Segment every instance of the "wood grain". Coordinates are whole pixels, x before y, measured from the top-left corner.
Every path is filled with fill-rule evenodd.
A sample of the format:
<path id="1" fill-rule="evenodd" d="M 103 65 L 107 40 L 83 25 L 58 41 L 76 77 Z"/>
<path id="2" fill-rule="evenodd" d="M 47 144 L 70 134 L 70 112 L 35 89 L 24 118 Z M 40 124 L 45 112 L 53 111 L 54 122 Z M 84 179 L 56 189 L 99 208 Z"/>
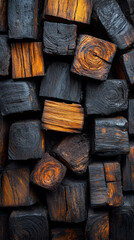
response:
<path id="1" fill-rule="evenodd" d="M 133 109 L 134 105 L 134 99 L 129 99 L 128 115 L 128 119 L 129 129 L 129 134 L 132 135 L 134 134 L 134 113 Z"/>
<path id="2" fill-rule="evenodd" d="M 4 120 L 6 119 L 2 119 L 4 118 L 0 115 L 0 169 L 2 166 L 3 168 L 5 164 L 7 159 L 7 151 L 8 143 L 7 145 L 8 137 L 8 132 L 9 128 L 7 123 L 8 122 Z"/>
<path id="3" fill-rule="evenodd" d="M 131 51 L 122 55 L 121 62 L 123 66 L 125 75 L 127 80 L 128 80 L 129 85 L 133 85 L 134 83 L 134 50 Z"/>
<path id="4" fill-rule="evenodd" d="M 8 37 L 5 35 L 0 35 L 0 76 L 5 76 L 9 75 L 9 71 L 10 59 L 10 48 L 8 42 Z"/>
<path id="5" fill-rule="evenodd" d="M 0 0 L 0 14 L 1 12 L 0 17 L 0 32 L 6 32 L 7 30 L 7 0 Z"/>
<path id="6" fill-rule="evenodd" d="M 78 228 L 74 228 L 68 227 L 69 228 L 65 227 L 67 228 L 58 228 L 52 229 L 50 233 L 51 239 L 52 240 L 68 240 L 66 239 L 71 240 L 71 239 L 74 240 L 84 240 L 84 235 L 82 229 Z"/>

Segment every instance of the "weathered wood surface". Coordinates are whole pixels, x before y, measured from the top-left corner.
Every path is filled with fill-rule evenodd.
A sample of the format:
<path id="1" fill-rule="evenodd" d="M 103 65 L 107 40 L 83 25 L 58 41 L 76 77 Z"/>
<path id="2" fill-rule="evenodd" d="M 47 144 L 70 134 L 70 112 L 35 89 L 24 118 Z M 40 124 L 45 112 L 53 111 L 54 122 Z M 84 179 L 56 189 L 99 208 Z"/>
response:
<path id="1" fill-rule="evenodd" d="M 87 217 L 87 183 L 85 180 L 65 179 L 61 184 L 57 190 L 56 192 L 51 192 L 47 193 L 46 199 L 47 199 L 48 212 L 51 220 L 53 221 L 62 222 L 72 222 L 76 223 L 85 221 Z"/>
<path id="2" fill-rule="evenodd" d="M 38 28 L 37 29 L 38 21 L 38 0 L 26 0 L 20 1 L 22 0 L 8 0 L 8 20 L 9 34 L 9 38 L 17 39 L 21 39 L 26 38 L 35 39 L 37 38 L 37 34 Z"/>
<path id="3" fill-rule="evenodd" d="M 89 24 L 90 22 L 90 21 L 92 10 L 93 1 L 91 0 L 82 0 L 76 1 L 78 0 L 71 1 L 61 0 L 60 2 L 57 0 L 44 0 L 44 18 L 46 18 L 48 19 L 53 17 L 56 20 L 58 17 L 60 21 L 61 19 L 65 20 L 68 20 L 73 22 L 77 22 Z"/>
<path id="4" fill-rule="evenodd" d="M 128 127 L 128 123 L 126 119 L 122 117 L 116 117 L 112 118 L 103 118 L 95 119 L 95 124 L 94 135 L 93 152 L 96 153 L 94 154 L 111 156 L 116 155 L 125 154 L 129 153 L 129 142 L 127 129 Z"/>
<path id="5" fill-rule="evenodd" d="M 82 106 L 78 104 L 67 104 L 62 102 L 58 102 L 50 101 L 46 100 L 44 103 L 44 108 L 42 118 L 42 127 L 47 130 L 53 130 L 57 131 L 74 133 L 78 133 L 82 130 L 84 121 L 84 112 Z"/>
<path id="6" fill-rule="evenodd" d="M 128 5 L 129 9 L 130 16 L 133 24 L 134 24 L 134 1 L 132 0 L 127 0 Z"/>
<path id="7" fill-rule="evenodd" d="M 89 140 L 85 136 L 81 134 L 76 134 L 78 135 L 68 136 L 61 141 L 53 150 L 53 155 L 58 159 L 64 163 L 68 168 L 72 170 L 75 174 L 80 175 L 84 174 L 86 172 L 88 164 L 89 164 L 89 149 L 90 151 Z"/>
<path id="8" fill-rule="evenodd" d="M 64 165 L 54 158 L 47 153 L 45 153 L 42 159 L 43 160 L 38 161 L 38 162 L 35 166 L 30 177 L 31 181 L 35 184 L 49 190 L 56 190 L 61 183 L 66 173 L 66 168 Z"/>
<path id="9" fill-rule="evenodd" d="M 28 111 L 39 111 L 40 109 L 40 103 L 38 98 L 37 91 L 35 83 L 30 82 L 26 81 L 20 81 L 16 82 L 12 80 L 7 80 L 5 81 L 0 81 L 0 111 L 3 116 L 6 115 L 16 113 L 20 113 Z"/>
<path id="10" fill-rule="evenodd" d="M 36 120 L 28 120 L 26 121 L 22 121 L 13 123 L 10 128 L 9 137 L 8 155 L 8 159 L 13 160 L 21 160 L 36 159 L 40 159 L 45 151 L 45 144 L 44 133 L 41 129 L 40 125 L 41 125 L 40 121 Z"/>
<path id="11" fill-rule="evenodd" d="M 0 0 L 0 14 L 1 12 L 0 17 L 0 32 L 2 32 L 2 33 L 7 31 L 7 0 Z"/>
<path id="12" fill-rule="evenodd" d="M 133 27 L 127 20 L 118 4 L 115 0 L 105 0 L 99 1 L 101 0 L 95 0 L 94 3 L 94 8 L 102 24 L 106 30 L 109 35 L 109 36 L 113 42 L 117 45 L 119 49 L 124 49 L 130 46 L 134 41 L 134 29 Z"/>
<path id="13" fill-rule="evenodd" d="M 8 128 L 7 120 L 6 122 L 0 114 L 0 169 L 2 166 L 3 168 L 5 164 L 7 159 L 7 151 L 8 153 L 7 149 L 8 143 L 7 145 L 8 137 L 8 132 L 9 126 Z"/>
<path id="14" fill-rule="evenodd" d="M 89 209 L 85 232 L 85 239 L 88 240 L 109 240 L 109 216 L 107 211 L 101 211 L 93 210 Z"/>
<path id="15" fill-rule="evenodd" d="M 49 240 L 49 229 L 47 215 L 47 210 L 42 207 L 37 205 L 37 207 L 33 207 L 26 210 L 14 210 L 11 214 L 9 220 L 9 229 L 10 239 L 15 240 L 25 240 L 23 239 L 32 240 Z"/>
<path id="16" fill-rule="evenodd" d="M 87 114 L 89 115 L 93 114 L 100 115 L 109 115 L 113 113 L 120 112 L 128 109 L 128 89 L 126 81 L 121 80 L 117 79 L 118 80 L 114 79 L 113 80 L 109 80 L 101 83 L 87 82 L 86 89 L 85 105 Z"/>
<path id="17" fill-rule="evenodd" d="M 112 61 L 114 57 L 116 51 L 116 47 L 114 44 L 104 40 L 93 37 L 89 35 L 80 35 L 78 41 L 74 60 L 71 69 L 71 71 L 81 76 L 84 76 L 92 78 L 99 80 L 106 80 L 108 76 L 111 66 Z"/>
<path id="18" fill-rule="evenodd" d="M 11 43 L 12 64 L 12 77 L 13 79 L 24 78 L 42 76 L 44 76 L 44 64 L 42 47 L 42 43 L 40 42 L 25 42 L 19 43 L 21 42 Z"/>
<path id="19" fill-rule="evenodd" d="M 5 76 L 9 75 L 9 71 L 10 59 L 10 48 L 8 43 L 8 39 L 6 35 L 0 35 L 0 76 Z"/>
<path id="20" fill-rule="evenodd" d="M 8 217 L 9 214 L 3 211 L 4 212 L 0 211 L 0 239 L 3 240 L 8 240 L 8 221 L 9 215 Z"/>
<path id="21" fill-rule="evenodd" d="M 74 228 L 68 227 L 69 228 L 65 227 L 67 228 L 55 228 L 50 231 L 50 234 L 51 240 L 84 240 L 84 234 L 82 230 L 83 229 L 78 228 Z"/>
<path id="22" fill-rule="evenodd" d="M 128 127 L 129 131 L 129 134 L 132 135 L 134 134 L 134 110 L 133 112 L 134 106 L 134 99 L 129 99 L 128 115 L 128 123 L 129 129 Z"/>
<path id="23" fill-rule="evenodd" d="M 133 85 L 134 83 L 134 50 L 131 51 L 122 55 L 121 61 L 123 66 L 125 75 L 127 80 L 128 80 L 129 85 Z"/>
<path id="24" fill-rule="evenodd" d="M 77 30 L 77 26 L 73 24 L 69 25 L 71 24 L 56 23 L 50 22 L 45 21 L 44 24 L 43 42 L 44 44 L 44 51 L 46 54 L 59 55 L 74 55 L 75 50 L 76 46 Z"/>
<path id="25" fill-rule="evenodd" d="M 81 80 L 79 80 L 75 77 L 70 74 L 70 64 L 65 62 L 53 62 L 53 63 L 49 65 L 45 76 L 42 80 L 40 88 L 40 96 L 48 98 L 51 98 L 64 100 L 72 102 L 80 103 L 81 101 L 82 96 L 81 87 Z"/>

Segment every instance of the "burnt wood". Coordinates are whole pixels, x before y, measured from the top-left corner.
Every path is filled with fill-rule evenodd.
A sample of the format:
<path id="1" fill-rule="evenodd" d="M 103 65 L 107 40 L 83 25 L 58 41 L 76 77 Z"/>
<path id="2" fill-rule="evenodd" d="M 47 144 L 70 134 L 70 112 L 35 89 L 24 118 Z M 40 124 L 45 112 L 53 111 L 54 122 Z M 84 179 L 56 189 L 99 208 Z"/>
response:
<path id="1" fill-rule="evenodd" d="M 40 125 L 40 121 L 36 120 L 29 120 L 25 121 L 22 121 L 13 123 L 10 128 L 9 137 L 8 155 L 8 159 L 13 160 L 21 160 L 36 159 L 40 159 L 45 151 L 44 138 L 44 132 L 41 130 Z"/>
<path id="2" fill-rule="evenodd" d="M 0 32 L 2 32 L 2 33 L 7 31 L 7 0 L 0 0 L 0 14 L 1 12 L 0 17 Z"/>
<path id="3" fill-rule="evenodd" d="M 89 115 L 93 114 L 100 115 L 109 115 L 113 113 L 120 112 L 126 110 L 128 107 L 128 90 L 126 81 L 113 79 L 101 83 L 89 82 L 87 82 L 86 89 L 85 105 L 87 114 Z"/>
<path id="4" fill-rule="evenodd" d="M 57 190 L 56 192 L 51 192 L 47 193 L 46 199 L 47 199 L 48 212 L 50 217 L 50 220 L 60 222 L 72 222 L 76 223 L 81 222 L 86 220 L 87 216 L 87 183 L 85 180 L 65 179 L 61 184 Z"/>
<path id="5" fill-rule="evenodd" d="M 10 59 L 10 48 L 8 43 L 8 39 L 6 35 L 0 35 L 0 76 L 5 76 L 9 75 L 9 71 Z"/>
<path id="6" fill-rule="evenodd" d="M 66 168 L 64 165 L 54 158 L 47 153 L 45 153 L 42 159 L 43 160 L 38 161 L 38 162 L 35 166 L 32 172 L 31 177 L 30 177 L 32 182 L 37 185 L 49 190 L 56 190 L 62 181 L 66 173 Z"/>
<path id="7" fill-rule="evenodd" d="M 130 46 L 134 41 L 134 29 L 133 27 L 127 20 L 118 4 L 115 0 L 106 0 L 98 1 L 100 0 L 95 0 L 94 3 L 94 8 L 102 24 L 103 25 L 112 41 L 117 45 L 119 49 L 124 49 Z"/>
<path id="8" fill-rule="evenodd" d="M 44 44 L 44 51 L 46 54 L 59 55 L 74 55 L 75 50 L 76 46 L 77 30 L 77 26 L 73 24 L 69 25 L 71 24 L 56 23 L 50 22 L 45 21 L 44 24 L 43 42 Z"/>
<path id="9" fill-rule="evenodd" d="M 74 228 L 68 227 L 69 228 L 65 227 L 67 228 L 63 227 L 65 228 L 55 228 L 50 231 L 51 240 L 68 240 L 66 239 L 70 240 L 68 239 L 75 240 L 84 240 L 84 234 L 82 229 L 78 228 Z"/>
<path id="10" fill-rule="evenodd" d="M 38 28 L 37 29 L 38 19 L 38 0 L 22 0 L 24 1 L 18 0 L 9 0 L 8 3 L 8 16 L 9 38 L 17 39 L 21 39 L 26 38 L 35 39 L 37 38 L 37 34 Z"/>
<path id="11" fill-rule="evenodd" d="M 10 239 L 15 240 L 25 240 L 23 239 L 32 240 L 49 240 L 49 229 L 47 215 L 47 210 L 40 206 L 36 206 L 38 207 L 33 207 L 26 210 L 14 210 L 11 214 L 9 220 L 9 231 Z"/>
<path id="12" fill-rule="evenodd" d="M 127 128 L 128 123 L 126 119 L 122 117 L 115 117 L 113 118 L 103 118 L 95 119 L 95 129 L 94 136 L 93 151 L 95 154 L 102 155 L 113 156 L 111 155 L 127 154 L 129 151 L 129 142 Z"/>
<path id="13" fill-rule="evenodd" d="M 88 164 L 89 164 L 89 152 L 90 148 L 89 144 L 89 140 L 88 138 L 81 134 L 76 134 L 78 135 L 68 136 L 61 141 L 53 150 L 53 155 L 58 159 L 64 163 L 68 168 L 72 170 L 75 174 L 80 175 L 84 174 L 86 172 Z"/>
<path id="14" fill-rule="evenodd" d="M 104 40 L 93 37 L 89 35 L 80 35 L 78 41 L 74 60 L 71 69 L 72 72 L 77 74 L 81 76 L 84 76 L 92 78 L 99 80 L 106 80 L 108 76 L 111 66 L 112 61 L 114 57 L 116 51 L 116 47 L 114 44 Z"/>
<path id="15" fill-rule="evenodd" d="M 131 51 L 122 55 L 121 60 L 124 70 L 125 75 L 127 80 L 128 80 L 129 85 L 133 85 L 134 83 L 134 50 Z"/>
<path id="16" fill-rule="evenodd" d="M 40 96 L 48 98 L 59 99 L 68 101 L 73 102 L 80 103 L 81 101 L 82 96 L 81 87 L 81 80 L 79 80 L 75 77 L 70 74 L 70 64 L 65 62 L 53 62 L 53 63 L 49 65 L 45 76 L 42 80 L 41 82 L 40 91 Z"/>
<path id="17" fill-rule="evenodd" d="M 134 24 L 134 1 L 132 0 L 127 0 L 128 5 L 129 9 L 129 13 L 133 24 Z"/>
<path id="18" fill-rule="evenodd" d="M 21 42 L 11 43 L 12 64 L 12 77 L 13 79 L 26 78 L 31 77 L 44 76 L 44 64 L 42 48 L 42 43 L 40 42 L 25 42 L 19 43 Z"/>
<path id="19" fill-rule="evenodd" d="M 35 83 L 30 82 L 26 81 L 20 81 L 16 82 L 12 80 L 8 80 L 4 81 L 0 81 L 0 111 L 3 116 L 10 114 L 16 113 L 20 113 L 28 111 L 38 111 L 42 108 L 40 108 L 40 103 L 38 98 L 37 91 Z"/>
<path id="20" fill-rule="evenodd" d="M 0 212 L 0 239 L 3 240 L 8 240 L 8 224 L 9 214 L 5 212 Z"/>
<path id="21" fill-rule="evenodd" d="M 128 122 L 129 130 L 129 134 L 132 135 L 134 134 L 134 110 L 133 112 L 134 104 L 134 99 L 129 99 L 128 115 Z"/>
<path id="22" fill-rule="evenodd" d="M 90 23 L 90 20 L 92 11 L 93 1 L 91 0 L 82 0 L 76 1 L 78 0 L 71 1 L 61 0 L 60 2 L 57 0 L 44 0 L 44 18 L 58 20 L 56 19 L 67 21 L 67 20 L 69 21 L 88 24 Z"/>
<path id="23" fill-rule="evenodd" d="M 7 151 L 8 143 L 7 145 L 8 137 L 8 132 L 9 128 L 7 122 L 7 120 L 6 122 L 0 114 L 0 169 L 2 166 L 3 168 L 5 164 L 7 159 Z"/>

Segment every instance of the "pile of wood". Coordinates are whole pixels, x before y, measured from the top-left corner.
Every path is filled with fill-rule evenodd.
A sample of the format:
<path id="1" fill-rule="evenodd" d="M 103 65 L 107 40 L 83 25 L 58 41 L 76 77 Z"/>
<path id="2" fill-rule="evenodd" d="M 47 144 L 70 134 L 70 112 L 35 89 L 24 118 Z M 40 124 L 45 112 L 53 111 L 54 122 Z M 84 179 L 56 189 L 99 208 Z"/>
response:
<path id="1" fill-rule="evenodd" d="M 134 0 L 27 0 L 0 0 L 0 240 L 130 240 L 134 240 L 134 106 Z"/>

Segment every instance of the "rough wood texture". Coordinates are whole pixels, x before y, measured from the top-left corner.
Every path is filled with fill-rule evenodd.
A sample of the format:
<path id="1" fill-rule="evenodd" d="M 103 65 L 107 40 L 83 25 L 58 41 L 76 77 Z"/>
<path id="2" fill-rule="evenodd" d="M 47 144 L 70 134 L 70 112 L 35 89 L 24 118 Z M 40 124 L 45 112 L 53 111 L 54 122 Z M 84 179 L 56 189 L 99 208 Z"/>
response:
<path id="1" fill-rule="evenodd" d="M 66 173 L 66 168 L 64 165 L 54 158 L 47 153 L 45 153 L 42 159 L 43 160 L 38 161 L 38 162 L 33 170 L 30 178 L 33 183 L 42 187 L 49 190 L 56 190 L 61 183 Z"/>
<path id="2" fill-rule="evenodd" d="M 6 35 L 0 35 L 0 76 L 7 76 L 9 73 L 10 57 L 10 50 L 8 42 L 8 39 Z"/>
<path id="3" fill-rule="evenodd" d="M 41 158 L 45 150 L 44 141 L 45 143 L 44 137 L 44 133 L 45 132 L 41 131 L 40 125 L 40 121 L 34 120 L 28 120 L 26 121 L 22 121 L 13 123 L 10 128 L 9 137 L 8 155 L 8 159 L 13 160 L 20 160 L 37 159 Z"/>
<path id="4" fill-rule="evenodd" d="M 65 138 L 54 148 L 53 153 L 54 156 L 61 161 L 70 169 L 76 174 L 81 175 L 85 173 L 87 169 L 87 167 L 89 163 L 89 149 L 90 151 L 89 143 L 89 139 L 87 139 L 84 135 L 78 134 L 77 135 L 69 136 L 68 136 Z"/>
<path id="5" fill-rule="evenodd" d="M 8 126 L 7 122 L 3 119 L 1 115 L 0 116 L 0 169 L 2 166 L 3 168 L 5 164 L 7 159 L 7 148 L 8 132 Z"/>
<path id="6" fill-rule="evenodd" d="M 81 86 L 81 80 L 79 80 L 70 74 L 70 64 L 63 62 L 54 62 L 50 65 L 49 65 L 45 76 L 42 80 L 40 90 L 40 96 L 48 98 L 51 98 L 65 100 L 69 101 L 74 102 L 80 103 L 82 97 Z"/>
<path id="7" fill-rule="evenodd" d="M 37 38 L 37 34 L 38 14 L 38 0 L 22 0 L 24 1 L 18 0 L 8 0 L 8 20 L 9 34 L 9 38 L 20 39 L 26 38 L 35 39 Z"/>
<path id="8" fill-rule="evenodd" d="M 0 239 L 3 240 L 8 240 L 8 217 L 9 217 L 7 213 L 1 212 L 0 213 Z"/>
<path id="9" fill-rule="evenodd" d="M 42 125 L 44 129 L 49 130 L 53 130 L 57 131 L 74 133 L 78 133 L 82 130 L 84 121 L 84 112 L 82 106 L 78 104 L 67 104 L 62 102 L 58 102 L 50 101 L 46 100 L 44 103 L 44 108 L 43 112 L 42 119 L 43 124 Z"/>
<path id="10" fill-rule="evenodd" d="M 129 85 L 133 85 L 134 83 L 134 50 L 133 50 L 129 52 L 125 54 L 124 53 L 121 59 L 122 64 L 124 69 L 124 71 L 126 78 L 128 81 Z"/>
<path id="11" fill-rule="evenodd" d="M 13 79 L 20 78 L 26 78 L 31 77 L 44 76 L 44 63 L 42 49 L 42 43 L 40 42 L 25 42 L 21 43 L 17 42 L 11 44 L 12 62 L 12 77 Z"/>
<path id="12" fill-rule="evenodd" d="M 121 49 L 124 49 L 130 46 L 134 41 L 134 30 L 133 26 L 129 23 L 123 13 L 118 4 L 115 0 L 105 0 L 99 1 L 101 0 L 95 0 L 94 3 L 94 8 L 102 24 L 106 30 L 109 35 L 109 36 L 114 43 Z"/>
<path id="13" fill-rule="evenodd" d="M 47 193 L 47 201 L 48 211 L 50 218 L 52 221 L 63 222 L 72 222 L 76 223 L 81 222 L 86 220 L 87 214 L 87 204 L 86 200 L 87 194 L 87 183 L 85 180 L 65 179 L 61 184 L 57 190 L 56 192 L 51 192 Z"/>
<path id="14" fill-rule="evenodd" d="M 50 233 L 51 239 L 52 240 L 84 240 L 84 235 L 82 229 L 78 228 L 71 228 L 67 227 L 69 228 L 58 228 L 52 229 Z"/>
<path id="15" fill-rule="evenodd" d="M 40 109 L 40 105 L 35 84 L 31 82 L 21 81 L 16 82 L 12 80 L 8 80 L 4 81 L 0 81 L 0 111 L 3 116 L 6 115 L 16 113 L 21 113 L 27 111 L 39 111 Z"/>
<path id="16" fill-rule="evenodd" d="M 86 225 L 85 235 L 85 239 L 88 240 L 109 240 L 109 219 L 108 212 L 104 211 L 91 210 L 91 208 L 88 212 L 88 217 Z"/>
<path id="17" fill-rule="evenodd" d="M 132 0 L 127 0 L 127 1 L 129 8 L 130 16 L 133 23 L 134 23 L 134 1 Z"/>
<path id="18" fill-rule="evenodd" d="M 113 79 L 114 80 L 109 80 L 101 83 L 87 82 L 86 89 L 86 99 L 85 103 L 86 111 L 88 115 L 94 114 L 99 115 L 97 114 L 105 115 L 109 115 L 113 113 L 120 112 L 126 110 L 128 107 L 128 90 L 126 81 L 121 80 L 117 80 Z"/>
<path id="19" fill-rule="evenodd" d="M 1 189 L 0 202 L 0 206 L 3 207 L 12 207 L 25 206 L 29 206 L 35 204 L 37 200 L 35 194 L 29 184 L 29 177 L 30 173 L 29 169 L 25 168 L 26 169 L 20 168 L 10 168 L 12 169 L 6 168 L 2 175 Z"/>
<path id="20" fill-rule="evenodd" d="M 133 112 L 134 106 L 134 99 L 129 99 L 128 115 L 128 122 L 129 130 L 129 134 L 132 135 L 134 134 L 134 110 Z"/>
<path id="21" fill-rule="evenodd" d="M 125 118 L 121 117 L 115 117 L 113 118 L 105 118 L 95 119 L 95 130 L 94 137 L 93 152 L 99 155 L 105 155 L 109 156 L 113 155 L 126 154 L 129 152 L 129 142 L 127 128 L 127 121 Z"/>
<path id="22" fill-rule="evenodd" d="M 0 14 L 1 12 L 0 17 L 0 32 L 6 32 L 7 30 L 7 0 L 0 0 Z"/>
<path id="23" fill-rule="evenodd" d="M 53 17 L 54 17 L 55 21 L 57 18 L 71 21 L 76 22 L 84 23 L 89 24 L 90 22 L 90 17 L 91 17 L 93 1 L 91 0 L 82 0 L 76 1 L 78 0 L 71 1 L 61 0 L 60 2 L 57 0 L 44 0 L 44 18 L 50 19 L 48 18 Z"/>
<path id="24" fill-rule="evenodd" d="M 77 30 L 77 26 L 73 24 L 69 25 L 71 24 L 54 23 L 45 21 L 44 24 L 43 42 L 44 44 L 44 51 L 46 54 L 59 55 L 74 55 L 74 53 L 76 46 Z"/>
<path id="25" fill-rule="evenodd" d="M 49 240 L 49 232 L 47 215 L 47 211 L 43 208 L 39 206 L 35 207 L 33 207 L 26 210 L 14 210 L 11 214 L 9 220 L 10 239 L 15 240 L 25 240 L 23 239 L 32 240 Z"/>
<path id="26" fill-rule="evenodd" d="M 106 80 L 111 67 L 111 64 L 115 54 L 116 50 L 116 46 L 113 44 L 107 41 L 102 40 L 88 35 L 80 35 L 77 45 L 75 56 L 71 69 L 71 71 L 81 76 L 84 76 L 100 80 Z"/>

